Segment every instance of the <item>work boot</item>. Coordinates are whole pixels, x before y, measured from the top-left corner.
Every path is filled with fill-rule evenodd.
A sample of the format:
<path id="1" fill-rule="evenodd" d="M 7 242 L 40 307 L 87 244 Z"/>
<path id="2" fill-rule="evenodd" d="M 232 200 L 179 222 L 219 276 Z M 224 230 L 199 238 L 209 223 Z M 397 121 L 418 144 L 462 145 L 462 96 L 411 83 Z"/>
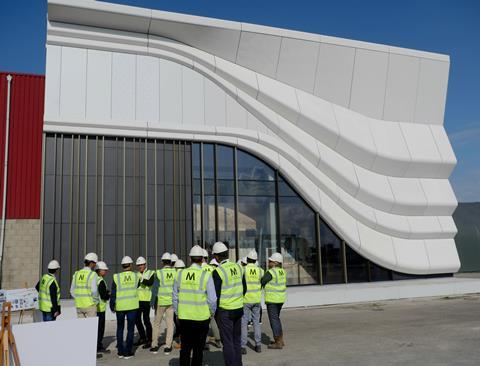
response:
<path id="1" fill-rule="evenodd" d="M 279 337 L 279 340 L 283 348 L 284 346 L 285 348 L 285 345 L 283 337 L 283 332 L 282 332 Z"/>
<path id="2" fill-rule="evenodd" d="M 241 348 L 241 353 L 242 355 L 246 355 L 247 353 L 247 349 L 244 347 Z"/>
<path id="3" fill-rule="evenodd" d="M 275 341 L 273 344 L 269 344 L 268 347 L 270 349 L 282 349 L 283 347 L 281 343 L 280 342 L 280 337 L 274 337 Z"/>
<path id="4" fill-rule="evenodd" d="M 257 353 L 261 353 L 262 352 L 261 349 L 261 345 L 257 345 L 255 346 L 255 350 Z"/>

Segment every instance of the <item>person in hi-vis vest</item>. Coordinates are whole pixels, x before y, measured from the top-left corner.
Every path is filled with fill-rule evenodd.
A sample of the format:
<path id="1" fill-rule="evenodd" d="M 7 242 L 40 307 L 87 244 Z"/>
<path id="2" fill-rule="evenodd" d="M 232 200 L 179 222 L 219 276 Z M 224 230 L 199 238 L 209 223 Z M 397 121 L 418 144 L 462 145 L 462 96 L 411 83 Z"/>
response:
<path id="1" fill-rule="evenodd" d="M 84 258 L 84 268 L 75 272 L 72 278 L 72 282 L 70 292 L 75 301 L 75 305 L 77 312 L 77 317 L 82 318 L 93 317 L 97 317 L 97 304 L 99 303 L 97 283 L 97 275 L 95 271 L 95 268 L 98 261 L 98 256 L 94 253 L 88 253 Z"/>
<path id="2" fill-rule="evenodd" d="M 260 323 L 261 301 L 261 280 L 264 274 L 264 270 L 255 264 L 258 258 L 257 252 L 253 250 L 248 253 L 246 260 L 247 264 L 244 268 L 244 276 L 247 287 L 247 290 L 244 296 L 244 312 L 242 320 L 242 338 L 241 342 L 242 350 L 242 355 L 247 353 L 246 344 L 247 346 L 248 326 L 249 320 L 252 319 L 254 331 L 255 349 L 257 353 L 261 353 L 261 328 Z"/>
<path id="3" fill-rule="evenodd" d="M 139 277 L 138 273 L 133 272 L 133 260 L 128 256 L 124 256 L 121 262 L 123 272 L 114 274 L 111 291 L 110 306 L 111 311 L 116 313 L 117 325 L 116 337 L 117 341 L 118 357 L 128 359 L 134 356 L 133 347 L 134 332 L 137 314 L 139 306 L 138 290 L 139 282 Z M 127 330 L 126 345 L 124 342 L 125 317 L 127 320 Z"/>
<path id="4" fill-rule="evenodd" d="M 274 253 L 268 259 L 268 265 L 269 269 L 262 278 L 261 284 L 265 291 L 265 301 L 268 315 L 274 338 L 274 341 L 267 347 L 271 349 L 281 349 L 285 346 L 283 336 L 283 331 L 280 316 L 281 309 L 286 300 L 286 271 L 282 268 L 283 260 L 283 256 L 279 253 Z"/>
<path id="5" fill-rule="evenodd" d="M 214 318 L 212 318 L 210 322 L 211 337 L 207 337 L 207 343 L 206 350 L 209 350 L 209 347 L 208 343 L 210 343 L 217 348 L 222 348 L 221 342 L 220 335 L 218 327 Z M 208 263 L 208 257 L 209 257 L 207 249 L 203 249 L 203 256 L 202 269 L 212 274 L 216 267 L 216 266 Z M 213 258 L 212 261 L 216 261 Z"/>
<path id="6" fill-rule="evenodd" d="M 215 317 L 220 333 L 221 340 L 223 344 L 223 355 L 225 364 L 229 366 L 242 366 L 241 341 L 241 325 L 243 313 L 243 298 L 246 291 L 246 285 L 241 266 L 233 262 L 229 261 L 229 251 L 226 245 L 222 242 L 218 242 L 213 245 L 212 252 L 219 264 L 212 275 L 218 300 L 218 308 Z"/>
<path id="7" fill-rule="evenodd" d="M 99 296 L 99 302 L 97 306 L 98 325 L 97 346 L 97 353 L 110 353 L 110 350 L 105 349 L 103 345 L 103 340 L 105 328 L 105 315 L 108 301 L 110 297 L 110 293 L 108 289 L 104 278 L 107 274 L 108 270 L 108 267 L 105 262 L 99 261 L 96 266 L 97 280 L 97 284 Z"/>
<path id="8" fill-rule="evenodd" d="M 177 274 L 173 289 L 172 301 L 174 309 L 178 317 L 181 330 L 181 339 L 180 366 L 201 366 L 203 358 L 203 350 L 205 345 L 209 327 L 210 319 L 215 312 L 217 299 L 213 282 L 210 274 L 202 269 L 201 265 L 203 258 L 203 250 L 200 246 L 196 245 L 190 250 L 189 254 L 192 264 L 189 268 L 182 269 Z"/>
<path id="9" fill-rule="evenodd" d="M 155 278 L 155 271 L 147 269 L 147 263 L 144 257 L 141 256 L 137 258 L 136 263 L 140 282 L 138 290 L 139 302 L 139 310 L 137 314 L 136 326 L 139 334 L 139 340 L 133 345 L 138 346 L 143 345 L 142 349 L 148 349 L 151 347 L 152 337 L 152 325 L 150 319 L 150 314 L 152 294 L 152 288 Z"/>
<path id="10" fill-rule="evenodd" d="M 176 270 L 171 265 L 171 254 L 167 252 L 162 255 L 161 260 L 163 264 L 163 268 L 156 271 L 156 279 L 158 283 L 158 287 L 157 298 L 155 304 L 155 316 L 153 326 L 153 334 L 152 343 L 150 351 L 155 354 L 158 353 L 159 347 L 158 339 L 160 335 L 160 329 L 162 320 L 165 314 L 166 331 L 166 335 L 164 351 L 166 355 L 170 354 L 172 348 L 174 328 L 174 313 L 172 299 L 173 286 L 176 275 Z"/>
<path id="11" fill-rule="evenodd" d="M 42 317 L 43 321 L 55 321 L 61 312 L 60 304 L 60 288 L 55 275 L 61 267 L 57 260 L 51 260 L 47 265 L 48 273 L 43 275 L 42 277 L 35 287 L 39 294 L 38 299 L 39 309 L 42 313 Z"/>

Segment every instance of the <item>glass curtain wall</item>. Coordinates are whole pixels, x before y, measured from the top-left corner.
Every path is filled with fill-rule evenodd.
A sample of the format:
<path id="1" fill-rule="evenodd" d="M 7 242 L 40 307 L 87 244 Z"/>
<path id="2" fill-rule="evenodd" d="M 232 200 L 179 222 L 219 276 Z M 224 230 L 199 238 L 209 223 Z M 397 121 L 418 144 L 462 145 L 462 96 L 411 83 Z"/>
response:
<path id="1" fill-rule="evenodd" d="M 126 254 L 135 259 L 139 255 L 146 257 L 150 268 L 156 268 L 164 251 L 175 252 L 184 260 L 192 242 L 192 184 L 191 144 L 187 142 L 150 140 L 135 138 L 45 134 L 45 148 L 43 212 L 43 268 L 53 258 L 59 259 L 63 268 L 59 277 L 63 297 L 67 297 L 72 273 L 82 266 L 84 254 L 94 251 L 108 264 L 110 276 L 119 270 L 121 258 Z"/>
<path id="2" fill-rule="evenodd" d="M 246 256 L 251 249 L 256 249 L 259 256 L 258 264 L 266 269 L 268 257 L 275 251 L 281 252 L 284 257 L 284 266 L 288 274 L 288 285 L 332 284 L 390 280 L 394 278 L 405 278 L 367 260 L 348 246 L 295 191 L 279 172 L 250 153 L 238 148 L 221 144 L 201 143 L 192 143 L 193 181 L 193 216 L 194 222 L 193 241 L 209 250 L 215 241 L 220 240 L 229 246 L 231 259 L 236 260 Z"/>

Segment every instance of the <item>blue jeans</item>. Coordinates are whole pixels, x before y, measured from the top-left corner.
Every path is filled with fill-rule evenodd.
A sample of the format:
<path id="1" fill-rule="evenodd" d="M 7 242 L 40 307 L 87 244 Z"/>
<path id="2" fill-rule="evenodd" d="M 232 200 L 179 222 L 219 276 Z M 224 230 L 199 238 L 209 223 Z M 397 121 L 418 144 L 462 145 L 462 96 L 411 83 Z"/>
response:
<path id="1" fill-rule="evenodd" d="M 268 316 L 274 337 L 278 337 L 283 335 L 282 325 L 281 322 L 280 318 L 280 314 L 283 304 L 284 303 L 268 303 L 266 304 Z"/>
<path id="2" fill-rule="evenodd" d="M 116 334 L 117 342 L 118 354 L 124 355 L 133 353 L 133 347 L 134 331 L 136 320 L 137 314 L 137 310 L 131 310 L 127 311 L 116 311 L 117 325 L 117 330 Z M 123 337 L 125 325 L 125 316 L 127 320 L 127 330 L 126 345 L 124 344 Z"/>
<path id="3" fill-rule="evenodd" d="M 261 303 L 256 304 L 244 304 L 244 314 L 242 320 L 242 324 L 241 347 L 245 348 L 247 344 L 248 330 L 248 323 L 251 317 L 252 318 L 254 330 L 254 334 L 255 346 L 261 345 L 261 327 L 259 323 L 260 319 Z"/>
<path id="4" fill-rule="evenodd" d="M 54 321 L 57 319 L 53 316 L 52 312 L 43 312 L 42 310 L 42 315 L 43 321 Z"/>

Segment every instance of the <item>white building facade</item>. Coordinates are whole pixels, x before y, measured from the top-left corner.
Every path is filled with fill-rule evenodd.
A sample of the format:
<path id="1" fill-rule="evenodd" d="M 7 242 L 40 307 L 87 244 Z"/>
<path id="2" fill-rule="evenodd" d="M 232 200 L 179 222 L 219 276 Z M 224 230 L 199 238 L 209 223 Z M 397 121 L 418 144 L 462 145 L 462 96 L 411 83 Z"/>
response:
<path id="1" fill-rule="evenodd" d="M 65 286 L 84 253 L 94 250 L 115 267 L 123 255 L 143 255 L 155 264 L 165 249 L 186 256 L 188 247 L 197 243 L 207 248 L 217 240 L 228 242 L 233 257 L 240 258 L 253 246 L 259 251 L 264 266 L 266 256 L 277 250 L 284 254 L 291 285 L 320 284 L 382 280 L 409 275 L 452 274 L 460 267 L 454 240 L 456 228 L 451 215 L 458 204 L 448 179 L 457 162 L 443 125 L 449 66 L 449 56 L 287 30 L 98 2 L 75 0 L 48 0 L 48 21 L 44 133 L 43 264 L 53 257 L 61 259 Z"/>

